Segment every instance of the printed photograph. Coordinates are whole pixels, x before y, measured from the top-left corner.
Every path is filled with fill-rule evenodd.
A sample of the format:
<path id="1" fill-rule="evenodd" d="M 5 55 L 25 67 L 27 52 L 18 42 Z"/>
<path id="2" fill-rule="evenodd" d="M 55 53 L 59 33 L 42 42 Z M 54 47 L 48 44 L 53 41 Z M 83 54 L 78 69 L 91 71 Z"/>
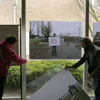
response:
<path id="1" fill-rule="evenodd" d="M 82 23 L 80 22 L 74 22 L 58 21 L 30 21 L 29 26 L 29 34 L 30 36 L 29 41 L 30 51 L 29 49 L 30 55 L 30 59 L 79 59 L 81 56 L 81 51 L 80 40 L 82 36 Z"/>

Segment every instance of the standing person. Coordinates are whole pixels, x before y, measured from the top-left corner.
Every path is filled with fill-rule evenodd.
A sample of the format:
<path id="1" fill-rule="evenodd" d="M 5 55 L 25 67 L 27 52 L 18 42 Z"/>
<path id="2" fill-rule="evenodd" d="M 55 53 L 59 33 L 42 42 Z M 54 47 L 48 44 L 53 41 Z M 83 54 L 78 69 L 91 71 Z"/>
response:
<path id="1" fill-rule="evenodd" d="M 86 61 L 87 61 L 88 65 L 88 74 L 87 78 L 89 81 L 92 77 L 93 79 L 94 90 L 95 96 L 95 100 L 100 100 L 100 48 L 92 44 L 94 43 L 88 38 L 82 38 L 80 42 L 82 47 L 83 49 L 84 47 L 84 54 L 82 58 L 75 64 L 71 66 L 67 66 L 64 68 L 68 69 L 73 68 L 77 68 L 78 67 Z"/>
<path id="2" fill-rule="evenodd" d="M 57 46 L 52 46 L 52 56 L 57 56 L 57 49 L 56 51 Z M 53 37 L 56 37 L 56 34 L 54 32 Z"/>
<path id="3" fill-rule="evenodd" d="M 10 65 L 12 61 L 16 63 L 17 64 L 23 64 L 27 62 L 27 60 L 25 59 L 20 58 L 16 53 L 14 49 L 13 51 L 13 47 L 12 49 L 13 46 L 16 42 L 17 41 L 15 37 L 11 36 L 7 37 L 4 41 L 0 42 L 0 100 L 2 100 L 3 93 L 5 80 L 7 78 L 8 74 L 8 70 Z"/>

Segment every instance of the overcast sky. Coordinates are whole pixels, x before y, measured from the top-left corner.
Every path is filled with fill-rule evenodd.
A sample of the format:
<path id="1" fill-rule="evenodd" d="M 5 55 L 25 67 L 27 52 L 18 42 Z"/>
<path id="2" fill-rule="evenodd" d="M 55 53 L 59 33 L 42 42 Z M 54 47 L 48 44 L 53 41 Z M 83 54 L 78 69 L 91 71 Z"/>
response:
<path id="1" fill-rule="evenodd" d="M 63 35 L 66 36 L 70 34 L 70 36 L 79 36 L 79 33 L 81 37 L 82 31 L 82 23 L 80 22 L 72 22 L 58 21 L 50 21 L 52 26 L 52 30 L 51 34 L 52 36 L 54 32 L 55 33 L 59 36 L 59 35 Z M 37 29 L 35 25 L 35 33 L 37 33 L 36 29 Z M 47 22 L 48 21 L 44 21 L 45 25 Z M 32 23 L 36 22 L 37 21 L 32 21 Z M 31 26 L 31 28 L 32 28 L 32 27 Z M 34 33 L 33 32 L 33 34 L 34 34 Z"/>

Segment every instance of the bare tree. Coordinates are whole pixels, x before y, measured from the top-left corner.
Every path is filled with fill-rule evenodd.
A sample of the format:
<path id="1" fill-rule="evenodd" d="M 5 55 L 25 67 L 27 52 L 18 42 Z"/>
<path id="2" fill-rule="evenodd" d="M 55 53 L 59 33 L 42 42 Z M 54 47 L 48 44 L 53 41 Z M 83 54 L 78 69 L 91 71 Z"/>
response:
<path id="1" fill-rule="evenodd" d="M 29 32 L 30 36 L 32 34 L 31 25 L 31 20 L 29 24 L 30 25 Z"/>
<path id="2" fill-rule="evenodd" d="M 41 29 L 40 24 L 40 22 L 38 21 L 36 22 L 37 26 L 37 33 L 39 39 Z"/>
<path id="3" fill-rule="evenodd" d="M 34 34 L 33 35 L 35 28 L 34 30 L 35 26 L 35 22 L 31 22 L 30 20 L 30 30 L 29 28 L 30 39 Z"/>
<path id="4" fill-rule="evenodd" d="M 45 25 L 45 34 L 44 34 L 46 38 L 47 40 L 49 36 L 50 38 L 50 34 L 52 30 L 51 23 L 49 22 L 48 22 L 46 27 Z"/>
<path id="5" fill-rule="evenodd" d="M 45 37 L 47 41 L 48 40 L 48 36 L 49 37 L 52 30 L 52 27 L 51 22 L 47 22 L 47 24 L 44 24 L 44 22 L 40 22 L 42 23 L 41 26 L 42 33 L 44 37 L 44 39 Z"/>
<path id="6" fill-rule="evenodd" d="M 44 23 L 45 22 L 41 21 L 41 29 L 42 37 L 44 37 Z"/>

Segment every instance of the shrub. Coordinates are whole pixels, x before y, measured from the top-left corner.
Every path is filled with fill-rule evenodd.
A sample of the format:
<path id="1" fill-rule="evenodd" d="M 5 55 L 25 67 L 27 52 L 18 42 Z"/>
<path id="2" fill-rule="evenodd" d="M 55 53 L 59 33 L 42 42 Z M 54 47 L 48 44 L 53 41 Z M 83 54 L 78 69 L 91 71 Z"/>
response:
<path id="1" fill-rule="evenodd" d="M 28 61 L 26 65 L 26 77 L 27 83 L 28 83 L 36 79 L 45 73 L 48 73 L 49 77 L 50 76 L 54 73 L 58 72 L 59 71 L 63 68 L 66 66 L 64 65 L 72 65 L 76 62 L 75 61 L 65 60 L 41 60 L 39 61 Z M 12 85 L 15 86 L 20 86 L 20 67 L 18 66 L 11 66 L 9 70 L 9 85 L 12 86 Z M 83 71 L 82 67 L 77 68 L 79 69 L 75 69 L 73 70 L 72 68 L 71 72 L 76 79 L 77 79 L 80 84 L 82 83 Z"/>

